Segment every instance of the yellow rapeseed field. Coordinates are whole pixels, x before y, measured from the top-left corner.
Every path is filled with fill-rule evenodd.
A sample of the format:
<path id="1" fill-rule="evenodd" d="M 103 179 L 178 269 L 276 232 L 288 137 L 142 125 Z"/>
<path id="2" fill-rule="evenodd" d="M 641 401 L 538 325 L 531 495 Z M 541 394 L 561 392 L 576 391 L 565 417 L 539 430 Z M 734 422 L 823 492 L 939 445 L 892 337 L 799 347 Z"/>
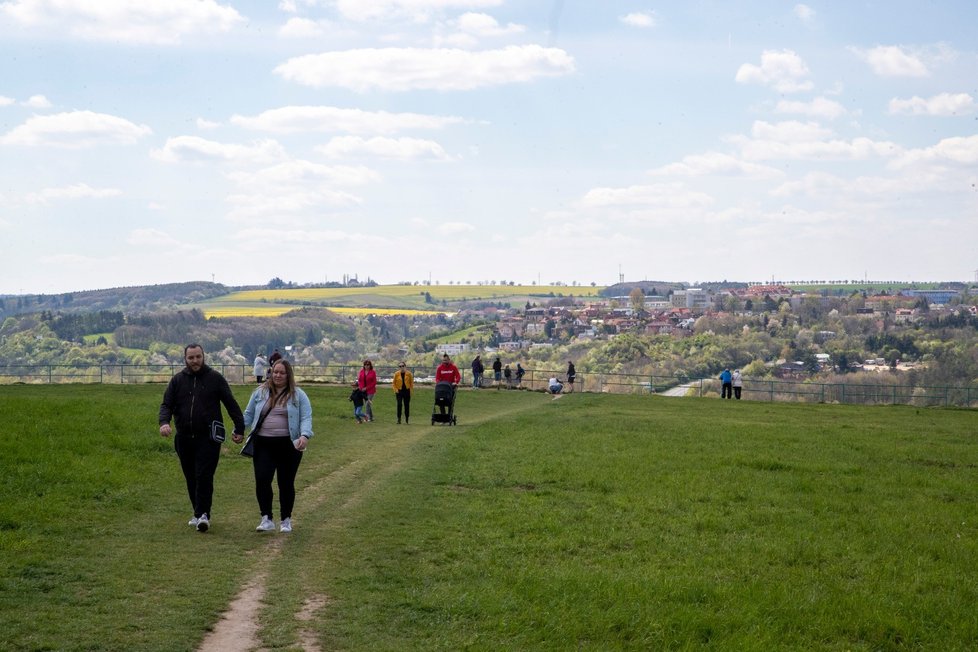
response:
<path id="1" fill-rule="evenodd" d="M 573 286 L 481 285 L 384 285 L 370 287 L 268 289 L 250 290 L 234 292 L 212 300 L 216 302 L 232 301 L 307 302 L 318 302 L 358 296 L 399 297 L 419 297 L 428 292 L 434 300 L 489 299 L 528 295 L 553 295 L 595 296 L 603 287 Z"/>
<path id="2" fill-rule="evenodd" d="M 560 295 L 595 296 L 602 287 L 478 285 L 388 285 L 369 287 L 267 289 L 236 291 L 195 305 L 208 317 L 275 317 L 303 306 L 323 307 L 339 314 L 358 316 L 373 314 L 380 315 L 420 315 L 453 314 L 454 311 L 431 309 L 438 307 L 425 302 L 425 293 L 429 294 L 433 302 L 467 300 L 489 300 L 502 301 L 516 297 Z M 334 302 L 344 305 L 327 305 Z"/>

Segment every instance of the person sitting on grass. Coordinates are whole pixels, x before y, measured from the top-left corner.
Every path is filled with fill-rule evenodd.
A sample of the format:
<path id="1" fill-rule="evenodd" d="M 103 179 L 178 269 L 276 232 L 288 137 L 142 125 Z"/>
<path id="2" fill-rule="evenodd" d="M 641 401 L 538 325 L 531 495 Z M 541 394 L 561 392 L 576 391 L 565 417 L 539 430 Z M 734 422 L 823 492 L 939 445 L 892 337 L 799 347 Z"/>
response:
<path id="1" fill-rule="evenodd" d="M 563 385 L 559 378 L 555 376 L 550 379 L 548 386 L 550 393 L 555 395 L 560 394 L 563 389 Z"/>

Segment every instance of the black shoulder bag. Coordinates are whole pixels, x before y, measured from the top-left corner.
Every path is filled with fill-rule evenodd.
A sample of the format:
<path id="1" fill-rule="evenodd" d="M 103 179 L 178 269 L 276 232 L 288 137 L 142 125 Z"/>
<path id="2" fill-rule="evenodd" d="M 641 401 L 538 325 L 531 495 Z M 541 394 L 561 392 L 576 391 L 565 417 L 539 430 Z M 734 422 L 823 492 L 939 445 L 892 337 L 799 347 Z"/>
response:
<path id="1" fill-rule="evenodd" d="M 260 430 L 265 419 L 274 406 L 273 398 L 270 394 L 267 406 L 261 413 L 254 427 L 248 436 L 240 452 L 241 455 L 248 457 L 254 457 L 254 438 Z"/>

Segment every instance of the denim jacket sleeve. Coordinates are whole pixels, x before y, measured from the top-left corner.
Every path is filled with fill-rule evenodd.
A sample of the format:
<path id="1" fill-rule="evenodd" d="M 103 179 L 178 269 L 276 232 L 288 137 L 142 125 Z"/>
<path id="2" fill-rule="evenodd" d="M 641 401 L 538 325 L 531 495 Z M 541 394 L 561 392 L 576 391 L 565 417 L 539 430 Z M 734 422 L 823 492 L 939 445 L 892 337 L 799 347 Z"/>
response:
<path id="1" fill-rule="evenodd" d="M 288 406 L 288 415 L 290 436 L 293 441 L 297 440 L 301 436 L 305 436 L 310 439 L 313 435 L 312 428 L 312 412 L 310 400 L 306 394 L 301 389 L 297 388 L 293 399 Z"/>

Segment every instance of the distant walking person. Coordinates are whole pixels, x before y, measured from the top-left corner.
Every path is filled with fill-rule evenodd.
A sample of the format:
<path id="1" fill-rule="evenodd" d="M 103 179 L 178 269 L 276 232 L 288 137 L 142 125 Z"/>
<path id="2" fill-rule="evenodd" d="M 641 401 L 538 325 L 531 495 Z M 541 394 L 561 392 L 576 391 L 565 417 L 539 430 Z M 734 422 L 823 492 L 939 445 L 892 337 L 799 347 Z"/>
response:
<path id="1" fill-rule="evenodd" d="M 287 534 L 292 531 L 291 517 L 296 498 L 295 478 L 309 441 L 312 436 L 312 410 L 309 398 L 296 384 L 292 365 L 286 360 L 279 360 L 272 366 L 269 379 L 252 393 L 244 414 L 245 423 L 253 428 L 250 434 L 254 444 L 253 464 L 256 492 L 261 518 L 256 530 L 260 532 L 272 531 L 276 528 L 273 511 L 274 496 L 272 483 L 276 476 L 279 493 L 280 531 Z"/>
<path id="2" fill-rule="evenodd" d="M 522 367 L 520 363 L 517 363 L 517 367 L 515 377 L 517 386 L 521 386 L 523 377 L 527 371 Z"/>
<path id="3" fill-rule="evenodd" d="M 172 377 L 165 391 L 159 412 L 159 431 L 162 437 L 171 436 L 170 420 L 174 420 L 176 428 L 174 444 L 184 476 L 193 511 L 189 524 L 200 532 L 209 530 L 215 476 L 222 444 L 212 437 L 212 424 L 217 421 L 223 425 L 222 403 L 234 425 L 232 440 L 236 443 L 242 442 L 245 424 L 242 412 L 223 375 L 204 364 L 204 349 L 198 344 L 189 344 L 184 349 L 186 367 Z"/>
<path id="4" fill-rule="evenodd" d="M 721 399 L 730 399 L 732 396 L 732 375 L 729 369 L 725 368 L 719 377 L 722 384 L 721 387 Z"/>
<path id="5" fill-rule="evenodd" d="M 283 358 L 282 354 L 278 348 L 275 348 L 272 353 L 268 360 L 270 366 L 276 364 L 274 363 Z"/>
<path id="6" fill-rule="evenodd" d="M 413 388 L 413 374 L 406 367 L 405 362 L 400 362 L 397 370 L 394 375 L 392 383 L 397 403 L 397 423 L 400 424 L 402 416 L 402 406 L 405 425 L 409 423 L 411 395 Z"/>
<path id="7" fill-rule="evenodd" d="M 566 373 L 567 377 L 567 381 L 568 393 L 572 393 L 574 390 L 574 386 L 576 375 L 576 370 L 574 365 L 572 361 L 569 361 L 567 371 Z"/>
<path id="8" fill-rule="evenodd" d="M 376 373 L 370 360 L 365 360 L 358 376 L 358 385 L 365 394 L 365 412 L 366 420 L 372 422 L 374 419 L 372 408 L 372 402 L 373 398 L 376 393 L 377 379 Z"/>
<path id="9" fill-rule="evenodd" d="M 270 364 L 266 358 L 260 353 L 258 353 L 254 360 L 253 372 L 256 378 L 256 383 L 261 384 L 264 380 L 264 378 L 270 366 Z"/>
<path id="10" fill-rule="evenodd" d="M 740 401 L 742 391 L 743 381 L 742 376 L 740 370 L 736 370 L 732 373 L 731 382 L 735 399 Z"/>
<path id="11" fill-rule="evenodd" d="M 498 389 L 501 383 L 502 377 L 502 365 L 500 357 L 497 356 L 493 362 L 492 367 L 494 374 L 494 383 Z"/>
<path id="12" fill-rule="evenodd" d="M 473 379 L 473 388 L 478 388 L 482 386 L 482 379 L 484 371 L 484 367 L 481 360 L 481 356 L 477 355 L 471 364 L 471 368 Z"/>
<path id="13" fill-rule="evenodd" d="M 503 368 L 503 375 L 508 389 L 513 387 L 513 375 L 512 370 L 508 364 Z"/>

